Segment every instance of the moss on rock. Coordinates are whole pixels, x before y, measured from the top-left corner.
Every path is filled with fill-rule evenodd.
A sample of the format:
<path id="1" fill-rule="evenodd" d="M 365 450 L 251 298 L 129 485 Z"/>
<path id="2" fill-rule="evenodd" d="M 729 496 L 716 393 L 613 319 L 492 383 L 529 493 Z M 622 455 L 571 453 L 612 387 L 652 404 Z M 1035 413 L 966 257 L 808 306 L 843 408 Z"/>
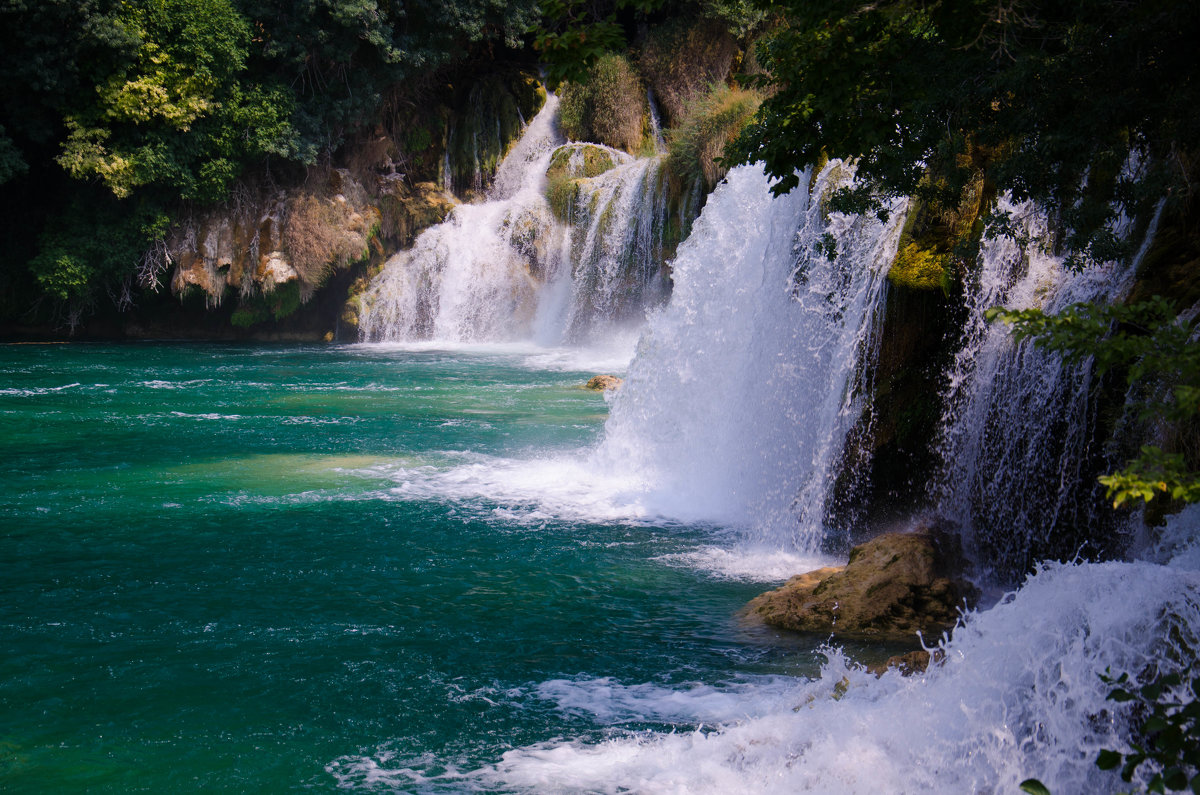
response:
<path id="1" fill-rule="evenodd" d="M 593 178 L 610 170 L 618 165 L 621 155 L 601 145 L 573 143 L 559 147 L 552 155 L 547 171 L 546 197 L 555 216 L 566 223 L 570 221 L 575 201 L 578 197 L 581 180 Z"/>
<path id="2" fill-rule="evenodd" d="M 895 284 L 917 290 L 931 290 L 941 288 L 952 265 L 952 254 L 940 252 L 933 248 L 924 248 L 909 237 L 906 242 L 902 242 L 887 277 Z"/>
<path id="3" fill-rule="evenodd" d="M 983 228 L 981 214 L 991 194 L 983 168 L 977 168 L 958 194 L 956 199 L 947 199 L 945 182 L 935 175 L 928 175 L 922 184 L 920 195 L 913 198 L 898 246 L 897 256 L 888 272 L 888 278 L 895 285 L 916 290 L 941 290 L 949 294 L 955 282 L 961 278 L 969 252 L 976 250 Z"/>
<path id="4" fill-rule="evenodd" d="M 922 532 L 885 534 L 853 549 L 846 567 L 828 567 L 794 577 L 782 587 L 753 599 L 746 608 L 746 615 L 778 628 L 849 638 L 900 641 L 914 641 L 917 631 L 932 637 L 952 628 L 965 601 L 975 598 L 974 589 L 961 581 L 955 567 L 958 560 L 950 537 Z"/>

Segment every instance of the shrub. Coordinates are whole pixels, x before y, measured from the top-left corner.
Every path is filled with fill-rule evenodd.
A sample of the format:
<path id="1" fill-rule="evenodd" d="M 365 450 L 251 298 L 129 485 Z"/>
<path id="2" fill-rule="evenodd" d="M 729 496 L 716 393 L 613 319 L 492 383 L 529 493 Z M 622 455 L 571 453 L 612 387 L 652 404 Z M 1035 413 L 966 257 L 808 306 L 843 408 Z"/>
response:
<path id="1" fill-rule="evenodd" d="M 599 58 L 589 71 L 584 83 L 566 83 L 561 87 L 560 124 L 564 133 L 573 140 L 601 143 L 631 152 L 640 149 L 644 138 L 647 109 L 644 88 L 627 57 L 617 54 L 610 54 Z"/>
<path id="2" fill-rule="evenodd" d="M 711 190 L 727 171 L 729 166 L 719 160 L 727 144 L 734 140 L 755 114 L 763 99 L 757 91 L 716 84 L 706 93 L 687 105 L 683 122 L 670 132 L 668 144 L 668 166 L 674 175 L 689 184 L 701 180 L 707 189 Z"/>
<path id="3" fill-rule="evenodd" d="M 688 26 L 677 22 L 664 24 L 652 30 L 643 46 L 638 65 L 653 91 L 668 124 L 677 124 L 684 120 L 688 103 L 707 92 L 712 84 L 725 80 L 731 69 L 737 50 L 736 42 L 723 25 L 708 20 Z"/>
<path id="4" fill-rule="evenodd" d="M 323 199 L 313 195 L 304 195 L 291 202 L 283 234 L 283 243 L 290 261 L 304 284 L 309 287 L 319 286 L 331 268 L 344 266 L 362 258 L 366 242 L 365 230 L 354 228 L 353 211 L 345 201 Z"/>

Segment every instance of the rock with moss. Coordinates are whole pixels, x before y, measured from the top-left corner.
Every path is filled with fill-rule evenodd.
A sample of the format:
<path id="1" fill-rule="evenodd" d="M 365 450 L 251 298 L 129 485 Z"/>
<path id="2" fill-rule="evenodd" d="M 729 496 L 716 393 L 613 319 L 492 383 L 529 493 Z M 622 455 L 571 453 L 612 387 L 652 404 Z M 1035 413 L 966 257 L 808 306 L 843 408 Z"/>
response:
<path id="1" fill-rule="evenodd" d="M 421 231 L 445 220 L 449 213 L 458 202 L 434 182 L 418 182 L 412 185 L 403 179 L 381 179 L 379 188 L 381 217 L 381 233 L 391 248 L 397 249 L 409 246 Z"/>
<path id="2" fill-rule="evenodd" d="M 923 649 L 918 649 L 906 653 L 894 655 L 880 663 L 866 666 L 867 670 L 879 677 L 889 670 L 896 670 L 902 676 L 910 676 L 925 672 L 931 663 L 940 664 L 945 658 L 944 652 L 939 649 L 932 653 Z"/>
<path id="3" fill-rule="evenodd" d="M 569 223 L 573 206 L 579 195 L 580 180 L 593 178 L 610 170 L 629 158 L 622 153 L 605 146 L 588 143 L 572 143 L 558 147 L 553 153 L 546 173 L 547 177 L 546 197 L 555 216 Z"/>
<path id="4" fill-rule="evenodd" d="M 623 383 L 623 379 L 613 375 L 607 374 L 601 374 L 593 377 L 586 383 L 585 388 L 589 390 L 598 391 L 603 391 L 614 390 L 620 387 Z"/>
<path id="5" fill-rule="evenodd" d="M 956 556 L 947 547 L 945 537 L 926 532 L 885 534 L 854 548 L 845 567 L 827 567 L 793 578 L 780 588 L 761 595 L 748 604 L 745 614 L 776 628 L 849 638 L 894 641 L 913 641 L 918 631 L 930 639 L 953 627 L 964 604 L 974 598 L 973 590 L 959 579 L 954 569 Z"/>
<path id="6" fill-rule="evenodd" d="M 927 175 L 917 196 L 912 201 L 898 245 L 897 255 L 888 273 L 889 280 L 895 285 L 917 290 L 941 290 L 948 293 L 965 268 L 965 259 L 976 249 L 983 230 L 982 214 L 993 192 L 985 179 L 985 170 L 981 167 L 974 170 L 955 198 L 946 197 L 949 190 L 941 178 L 933 174 Z"/>
<path id="7" fill-rule="evenodd" d="M 365 187 L 345 169 L 331 169 L 310 186 L 292 191 L 240 195 L 225 205 L 187 219 L 173 230 L 165 245 L 166 260 L 175 264 L 170 286 L 177 295 L 191 288 L 201 288 L 211 306 L 219 305 L 230 290 L 242 297 L 271 292 L 284 285 L 295 282 L 304 303 L 333 271 L 367 259 L 371 254 L 371 243 L 380 235 L 382 216 Z"/>

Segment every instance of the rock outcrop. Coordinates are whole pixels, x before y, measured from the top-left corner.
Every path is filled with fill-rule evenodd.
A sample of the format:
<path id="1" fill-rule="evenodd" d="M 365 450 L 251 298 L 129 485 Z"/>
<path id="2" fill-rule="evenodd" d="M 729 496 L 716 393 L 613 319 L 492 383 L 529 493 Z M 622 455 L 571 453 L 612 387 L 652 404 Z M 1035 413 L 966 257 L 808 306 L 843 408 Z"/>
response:
<path id="1" fill-rule="evenodd" d="M 852 549 L 847 566 L 825 568 L 794 577 L 779 589 L 762 594 L 747 605 L 746 614 L 774 627 L 858 639 L 912 641 L 918 631 L 932 639 L 953 626 L 965 601 L 973 599 L 972 589 L 954 579 L 953 556 L 943 549 L 946 543 L 926 532 L 885 534 Z"/>
<path id="2" fill-rule="evenodd" d="M 881 663 L 866 666 L 867 670 L 879 677 L 891 669 L 897 670 L 902 676 L 909 676 L 925 672 L 931 663 L 940 664 L 945 658 L 944 652 L 939 649 L 931 653 L 921 648 L 907 653 L 894 655 Z"/>
<path id="3" fill-rule="evenodd" d="M 586 384 L 584 388 L 595 391 L 604 391 L 617 389 L 623 383 L 623 379 L 616 376 L 605 374 L 593 376 Z"/>
<path id="4" fill-rule="evenodd" d="M 172 291 L 178 294 L 193 286 L 205 292 L 209 305 L 220 305 L 228 292 L 243 297 L 270 293 L 287 284 L 296 283 L 305 300 L 325 279 L 329 271 L 369 257 L 371 240 L 379 234 L 381 216 L 368 191 L 344 169 L 336 169 L 320 185 L 238 201 L 189 219 L 177 228 L 167 244 L 167 260 L 176 266 L 171 278 Z"/>

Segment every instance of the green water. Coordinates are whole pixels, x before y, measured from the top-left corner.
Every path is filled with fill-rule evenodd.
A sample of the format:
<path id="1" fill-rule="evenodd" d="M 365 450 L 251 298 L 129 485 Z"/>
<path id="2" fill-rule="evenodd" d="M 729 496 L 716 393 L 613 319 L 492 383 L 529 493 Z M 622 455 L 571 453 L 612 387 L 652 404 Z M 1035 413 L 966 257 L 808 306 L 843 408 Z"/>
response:
<path id="1" fill-rule="evenodd" d="M 413 769 L 413 782 L 494 762 L 510 748 L 565 738 L 600 741 L 614 732 L 692 730 L 695 724 L 567 708 L 539 692 L 540 684 L 558 679 L 675 686 L 815 671 L 812 645 L 742 626 L 735 614 L 765 583 L 725 579 L 670 558 L 720 540 L 721 528 L 553 516 L 529 498 L 491 497 L 458 481 L 547 455 L 582 455 L 601 435 L 607 408 L 602 396 L 578 388 L 592 373 L 549 368 L 520 353 L 392 350 L 368 346 L 257 347 L 148 345 L 0 345 L 0 732 L 0 791 L 266 791 L 372 785 L 355 765 L 367 759 Z"/>

